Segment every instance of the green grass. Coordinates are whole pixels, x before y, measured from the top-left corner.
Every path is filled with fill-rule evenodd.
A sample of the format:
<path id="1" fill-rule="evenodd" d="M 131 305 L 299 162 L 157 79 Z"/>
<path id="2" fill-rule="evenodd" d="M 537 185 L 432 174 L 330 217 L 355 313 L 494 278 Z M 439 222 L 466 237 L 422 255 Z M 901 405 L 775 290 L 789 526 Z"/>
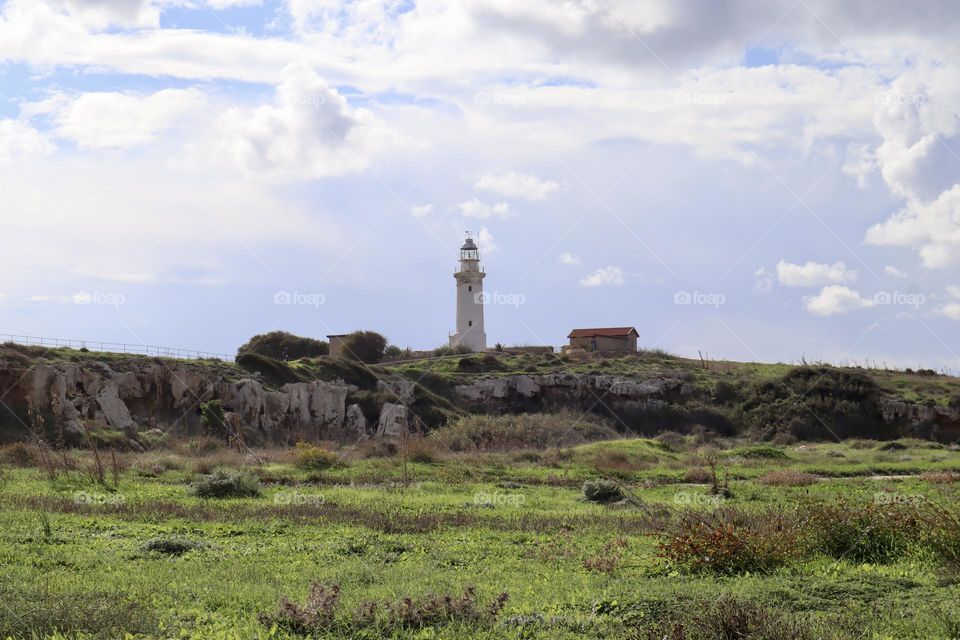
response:
<path id="1" fill-rule="evenodd" d="M 555 451 L 539 451 L 540 462 L 520 462 L 524 452 L 448 455 L 431 464 L 405 464 L 400 458 L 360 459 L 345 449 L 343 466 L 316 472 L 298 468 L 290 451 L 265 451 L 266 463 L 252 466 L 222 450 L 207 457 L 222 468 L 241 466 L 262 479 L 261 496 L 215 500 L 193 497 L 189 490 L 197 458 L 164 452 L 130 455 L 118 489 L 107 491 L 75 473 L 62 473 L 54 482 L 34 468 L 5 469 L 0 480 L 0 637 L 54 637 L 58 625 L 64 637 L 217 638 L 270 637 L 256 616 L 274 611 L 281 596 L 302 602 L 312 581 L 341 586 L 341 615 L 346 616 L 363 602 L 459 593 L 472 584 L 484 604 L 506 590 L 510 597 L 496 624 L 480 625 L 455 622 L 427 629 L 393 628 L 362 637 L 431 638 L 581 638 L 627 637 L 670 610 L 693 611 L 725 594 L 773 608 L 808 628 L 826 629 L 844 638 L 948 638 L 952 607 L 960 591 L 947 568 L 919 550 L 884 564 L 868 564 L 818 555 L 768 572 L 721 577 L 678 571 L 657 556 L 657 539 L 643 511 L 628 505 L 603 506 L 582 500 L 583 480 L 614 476 L 645 504 L 675 508 L 712 509 L 705 486 L 680 482 L 686 470 L 703 463 L 702 452 L 693 441 L 675 452 L 650 439 L 602 441 Z M 888 452 L 847 443 L 778 448 L 786 457 L 742 456 L 744 442 L 722 442 L 732 497 L 724 503 L 748 511 L 846 499 L 858 503 L 875 502 L 877 494 L 950 503 L 960 497 L 960 484 L 929 482 L 913 474 L 960 467 L 960 453 L 907 440 L 905 449 Z M 806 487 L 776 487 L 754 482 L 761 474 L 786 469 L 809 471 L 827 478 Z M 164 455 L 176 459 L 178 467 L 146 477 L 138 473 Z M 175 553 L 151 551 L 166 540 L 190 541 Z M 905 479 L 874 478 L 879 473 L 913 475 Z"/>

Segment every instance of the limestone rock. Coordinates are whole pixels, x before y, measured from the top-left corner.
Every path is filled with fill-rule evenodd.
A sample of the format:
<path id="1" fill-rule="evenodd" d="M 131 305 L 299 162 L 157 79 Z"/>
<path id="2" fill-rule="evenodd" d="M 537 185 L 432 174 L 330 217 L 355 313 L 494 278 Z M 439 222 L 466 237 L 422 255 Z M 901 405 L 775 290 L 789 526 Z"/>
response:
<path id="1" fill-rule="evenodd" d="M 367 420 L 361 408 L 358 404 L 352 404 L 347 407 L 345 416 L 344 427 L 344 432 L 348 438 L 358 441 L 368 439 L 370 434 L 367 431 Z"/>
<path id="2" fill-rule="evenodd" d="M 385 403 L 382 408 L 376 433 L 376 437 L 381 438 L 394 438 L 403 436 L 417 431 L 416 426 L 416 421 L 408 407 L 402 404 L 389 403 Z"/>
<path id="3" fill-rule="evenodd" d="M 103 420 L 110 426 L 119 429 L 125 429 L 135 425 L 127 407 L 118 395 L 118 387 L 111 381 L 104 385 L 96 397 L 96 401 L 101 413 Z"/>

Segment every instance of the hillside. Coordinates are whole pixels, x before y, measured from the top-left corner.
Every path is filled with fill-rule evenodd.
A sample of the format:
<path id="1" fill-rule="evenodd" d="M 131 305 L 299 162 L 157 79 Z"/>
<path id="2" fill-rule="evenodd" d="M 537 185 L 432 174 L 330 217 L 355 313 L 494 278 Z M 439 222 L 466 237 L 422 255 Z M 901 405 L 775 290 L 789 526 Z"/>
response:
<path id="1" fill-rule="evenodd" d="M 664 431 L 705 430 L 763 440 L 921 437 L 949 441 L 960 440 L 960 379 L 927 371 L 912 372 L 826 366 L 694 361 L 654 351 L 619 357 L 498 354 L 443 357 L 370 366 L 334 358 L 303 359 L 287 363 L 249 354 L 237 362 L 189 361 L 62 349 L 50 350 L 6 344 L 0 347 L 0 391 L 7 406 L 0 424 L 3 439 L 22 438 L 31 420 L 31 406 L 51 424 L 66 424 L 77 437 L 86 421 L 131 435 L 152 429 L 191 432 L 198 428 L 201 404 L 219 399 L 227 413 L 228 426 L 253 441 L 281 441 L 303 438 L 349 440 L 434 429 L 468 413 L 517 413 L 571 410 L 606 416 L 620 432 L 651 435 Z"/>

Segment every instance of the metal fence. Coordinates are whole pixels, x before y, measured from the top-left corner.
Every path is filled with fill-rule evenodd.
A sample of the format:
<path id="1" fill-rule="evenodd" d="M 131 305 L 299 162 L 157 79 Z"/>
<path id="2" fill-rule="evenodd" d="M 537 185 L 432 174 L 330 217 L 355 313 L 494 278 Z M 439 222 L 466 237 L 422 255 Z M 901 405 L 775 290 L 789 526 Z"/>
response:
<path id="1" fill-rule="evenodd" d="M 56 348 L 85 349 L 91 352 L 120 353 L 170 358 L 181 359 L 216 359 L 226 361 L 233 361 L 234 355 L 169 347 L 73 339 L 51 338 L 10 334 L 0 334 L 0 342 L 14 343 L 22 345 L 49 348 Z"/>

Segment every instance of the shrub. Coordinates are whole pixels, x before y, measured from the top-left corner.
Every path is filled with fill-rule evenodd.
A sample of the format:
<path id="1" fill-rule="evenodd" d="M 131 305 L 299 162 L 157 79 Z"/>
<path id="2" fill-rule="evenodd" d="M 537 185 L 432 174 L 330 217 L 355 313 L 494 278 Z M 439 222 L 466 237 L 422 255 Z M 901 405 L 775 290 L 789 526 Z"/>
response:
<path id="1" fill-rule="evenodd" d="M 750 459 L 767 459 L 771 460 L 784 459 L 788 458 L 787 454 L 781 449 L 775 447 L 763 445 L 755 445 L 757 446 L 744 447 L 730 451 L 730 455 Z"/>
<path id="2" fill-rule="evenodd" d="M 818 478 L 811 474 L 789 470 L 770 472 L 759 477 L 756 481 L 762 484 L 773 486 L 808 486 L 818 482 Z"/>
<path id="3" fill-rule="evenodd" d="M 619 485 L 612 481 L 604 479 L 586 480 L 582 487 L 584 498 L 588 501 L 603 504 L 608 504 L 621 501 L 625 498 L 625 494 Z"/>
<path id="4" fill-rule="evenodd" d="M 220 399 L 215 399 L 201 403 L 200 407 L 201 411 L 201 416 L 200 425 L 204 432 L 222 435 L 226 433 L 226 420 L 224 410 Z"/>
<path id="5" fill-rule="evenodd" d="M 187 552 L 201 548 L 203 545 L 199 542 L 177 537 L 158 537 L 148 540 L 142 547 L 143 551 L 159 553 L 167 555 L 181 555 Z"/>
<path id="6" fill-rule="evenodd" d="M 683 483 L 698 484 L 707 484 L 712 482 L 713 478 L 713 474 L 709 469 L 702 467 L 694 467 L 686 471 L 682 479 Z"/>
<path id="7" fill-rule="evenodd" d="M 259 479 L 245 472 L 229 472 L 221 470 L 216 472 L 197 481 L 190 486 L 190 494 L 201 498 L 226 498 L 255 497 L 260 495 Z"/>
<path id="8" fill-rule="evenodd" d="M 655 439 L 664 449 L 675 452 L 683 450 L 686 443 L 685 437 L 679 433 L 672 431 L 667 431 L 657 435 Z"/>
<path id="9" fill-rule="evenodd" d="M 493 624 L 509 598 L 507 592 L 502 592 L 486 607 L 478 605 L 475 589 L 468 586 L 460 596 L 429 594 L 417 599 L 406 597 L 394 602 L 368 602 L 361 604 L 354 614 L 355 623 L 365 627 L 419 629 L 453 623 L 466 624 L 474 626 L 489 626 Z"/>
<path id="10" fill-rule="evenodd" d="M 327 586 L 313 582 L 305 604 L 297 604 L 283 597 L 275 613 L 258 615 L 258 620 L 266 627 L 276 627 L 292 634 L 318 636 L 334 632 L 339 636 L 367 636 L 365 630 L 387 637 L 391 630 L 407 629 L 413 630 L 450 624 L 478 626 L 492 626 L 510 596 L 504 591 L 485 607 L 478 604 L 475 589 L 468 586 L 461 596 L 429 594 L 419 598 L 405 597 L 393 602 L 366 601 L 362 603 L 348 616 L 337 617 L 340 600 L 340 589 L 338 585 Z"/>
<path id="11" fill-rule="evenodd" d="M 463 355 L 473 353 L 471 349 L 465 345 L 458 345 L 455 347 L 451 347 L 446 345 L 442 345 L 433 349 L 431 354 L 435 357 L 440 357 L 452 355 Z"/>
<path id="12" fill-rule="evenodd" d="M 325 356 L 329 354 L 329 346 L 327 342 L 306 337 L 297 336 L 284 331 L 275 331 L 264 334 L 256 335 L 238 349 L 237 354 L 238 358 L 245 354 L 252 353 L 261 355 L 276 360 L 286 361 L 314 357 Z"/>
<path id="13" fill-rule="evenodd" d="M 343 357 L 369 364 L 380 362 L 383 358 L 387 343 L 386 338 L 378 333 L 370 331 L 357 331 L 348 335 L 344 340 L 343 347 Z"/>
<path id="14" fill-rule="evenodd" d="M 746 572 L 764 572 L 780 567 L 801 556 L 803 551 L 803 530 L 795 518 L 788 514 L 773 511 L 748 513 L 731 508 L 721 508 L 710 512 L 688 511 L 681 513 L 677 521 L 667 523 L 661 533 L 658 555 L 679 568 L 696 573 L 736 574 Z"/>
<path id="15" fill-rule="evenodd" d="M 845 501 L 831 505 L 811 505 L 805 509 L 809 532 L 818 549 L 836 559 L 844 558 L 857 562 L 879 563 L 892 561 L 904 555 L 916 541 L 922 520 L 916 506 L 908 503 L 879 504 L 873 503 L 857 505 Z"/>
<path id="16" fill-rule="evenodd" d="M 388 345 L 384 351 L 384 355 L 386 358 L 395 359 L 402 357 L 405 353 L 403 349 L 395 345 Z"/>
<path id="17" fill-rule="evenodd" d="M 482 415 L 471 415 L 458 419 L 453 423 L 430 434 L 429 438 L 450 451 L 476 451 L 526 449 L 544 449 L 550 447 L 570 446 L 598 440 L 611 439 L 617 436 L 616 431 L 606 423 L 590 417 L 585 417 L 572 413 L 554 414 L 523 414 L 498 416 Z"/>
<path id="18" fill-rule="evenodd" d="M 715 601 L 685 602 L 651 626 L 647 627 L 638 637 L 647 640 L 811 640 L 822 637 L 810 630 L 809 625 L 762 604 L 730 595 L 723 595 Z"/>
<path id="19" fill-rule="evenodd" d="M 15 442 L 0 447 L 0 461 L 8 465 L 28 467 L 36 465 L 38 461 L 38 457 L 37 452 L 34 447 L 29 444 L 22 442 Z"/>
<path id="20" fill-rule="evenodd" d="M 220 450 L 224 447 L 224 443 L 220 440 L 209 436 L 205 436 L 197 438 L 191 439 L 184 443 L 183 448 L 188 454 L 195 456 L 205 456 Z"/>
<path id="21" fill-rule="evenodd" d="M 338 585 L 327 586 L 317 583 L 312 583 L 306 602 L 301 605 L 293 602 L 285 597 L 281 598 L 277 611 L 272 614 L 261 614 L 258 618 L 261 623 L 268 628 L 277 627 L 287 632 L 299 635 L 320 635 L 333 626 L 334 619 L 340 596 L 340 589 Z"/>
<path id="22" fill-rule="evenodd" d="M 400 451 L 399 445 L 394 440 L 388 440 L 377 439 L 365 441 L 359 444 L 357 449 L 360 457 L 365 459 L 374 458 L 388 458 L 398 455 Z"/>
<path id="23" fill-rule="evenodd" d="M 402 455 L 412 462 L 423 463 L 435 463 L 440 457 L 433 442 L 423 438 L 413 438 L 402 443 L 400 450 Z"/>
<path id="24" fill-rule="evenodd" d="M 328 469 L 337 466 L 341 463 L 339 456 L 335 453 L 317 445 L 305 442 L 297 442 L 295 446 L 295 452 L 296 466 L 302 469 L 314 471 Z"/>

